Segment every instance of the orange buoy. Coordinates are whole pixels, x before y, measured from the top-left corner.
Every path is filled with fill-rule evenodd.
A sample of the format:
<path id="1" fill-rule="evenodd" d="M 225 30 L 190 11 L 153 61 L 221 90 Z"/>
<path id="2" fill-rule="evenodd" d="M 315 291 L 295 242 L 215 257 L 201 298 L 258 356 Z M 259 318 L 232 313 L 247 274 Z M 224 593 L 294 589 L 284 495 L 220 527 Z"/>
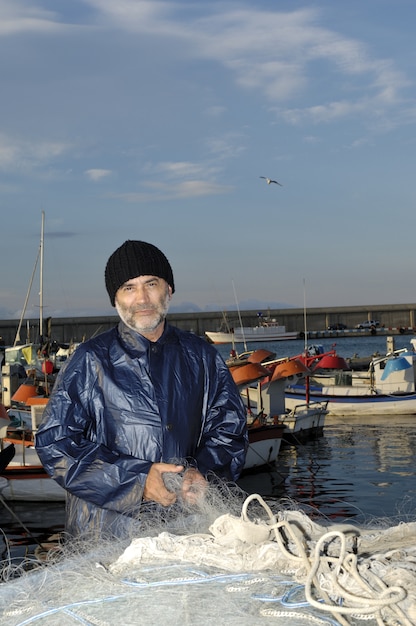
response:
<path id="1" fill-rule="evenodd" d="M 238 386 L 245 385 L 270 375 L 270 371 L 258 363 L 248 363 L 248 364 L 239 366 L 231 367 L 230 370 L 234 381 Z"/>
<path id="2" fill-rule="evenodd" d="M 271 359 L 274 355 L 274 353 L 269 351 L 270 350 L 262 349 L 257 349 L 259 350 L 255 350 L 248 358 L 247 361 L 251 363 L 260 363 L 267 359 Z"/>
<path id="3" fill-rule="evenodd" d="M 273 381 L 286 378 L 302 377 L 303 376 L 310 373 L 310 371 L 304 363 L 298 359 L 291 359 L 278 364 L 275 368 L 273 372 L 271 380 Z"/>
<path id="4" fill-rule="evenodd" d="M 28 398 L 27 399 L 26 403 L 28 406 L 41 405 L 46 405 L 48 402 L 49 398 L 46 396 L 41 396 L 37 395 L 39 396 L 32 396 Z"/>
<path id="5" fill-rule="evenodd" d="M 12 401 L 21 403 L 26 404 L 28 398 L 32 396 L 36 395 L 37 390 L 37 386 L 35 384 L 32 380 L 27 380 L 21 384 L 13 395 L 11 399 Z"/>

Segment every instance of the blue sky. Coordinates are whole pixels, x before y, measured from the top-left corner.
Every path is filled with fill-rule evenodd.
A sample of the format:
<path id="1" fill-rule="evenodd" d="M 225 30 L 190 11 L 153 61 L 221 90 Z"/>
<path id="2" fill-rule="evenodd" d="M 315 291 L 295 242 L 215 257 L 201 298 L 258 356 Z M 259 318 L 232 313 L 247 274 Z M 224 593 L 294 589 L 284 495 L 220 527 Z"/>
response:
<path id="1" fill-rule="evenodd" d="M 180 310 L 228 309 L 238 300 L 241 308 L 291 305 L 312 307 L 414 302 L 416 104 L 414 38 L 415 0 L 230 1 L 50 0 L 0 0 L 0 172 L 1 246 L 0 317 L 6 319 L 20 316 L 39 246 L 41 212 L 45 210 L 44 315 L 57 317 L 114 313 L 105 290 L 103 272 L 108 256 L 127 239 L 144 239 L 160 247 L 172 262 L 176 286 L 173 307 Z M 28 304 L 28 315 L 38 315 L 38 284 L 34 284 Z M 268 185 L 259 176 L 275 178 L 283 185 Z"/>

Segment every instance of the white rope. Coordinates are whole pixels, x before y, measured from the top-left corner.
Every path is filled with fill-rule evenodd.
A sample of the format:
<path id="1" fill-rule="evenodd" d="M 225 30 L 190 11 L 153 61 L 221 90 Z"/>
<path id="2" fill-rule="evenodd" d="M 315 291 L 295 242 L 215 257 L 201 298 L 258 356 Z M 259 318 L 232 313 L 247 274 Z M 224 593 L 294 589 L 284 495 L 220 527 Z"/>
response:
<path id="1" fill-rule="evenodd" d="M 406 591 L 400 587 L 387 587 L 382 580 L 373 575 L 371 580 L 379 585 L 379 589 L 372 589 L 368 583 L 361 577 L 358 571 L 356 555 L 347 553 L 345 537 L 340 531 L 330 531 L 322 536 L 316 545 L 314 559 L 309 573 L 305 582 L 305 596 L 310 605 L 323 610 L 328 610 L 332 613 L 344 615 L 355 615 L 359 612 L 363 615 L 372 615 L 376 617 L 380 610 L 387 607 L 394 609 L 396 604 L 406 597 Z M 312 594 L 312 589 L 318 570 L 323 567 L 326 571 L 326 575 L 333 585 L 333 590 L 343 602 L 348 601 L 355 605 L 351 607 L 330 605 L 326 605 L 316 601 Z M 352 593 L 339 583 L 339 577 L 343 569 L 349 573 L 362 589 L 363 595 Z M 339 539 L 341 547 L 338 559 L 321 556 L 322 546 L 335 537 Z M 411 622 L 407 620 L 403 612 L 399 609 L 402 618 L 407 626 L 412 626 Z M 331 569 L 330 564 L 336 567 Z"/>
<path id="2" fill-rule="evenodd" d="M 36 592 L 22 579 L 23 596 L 15 595 L 16 586 L 2 588 L 13 595 L 13 600 L 5 605 L 0 618 L 13 620 L 18 607 L 21 619 L 19 626 L 29 625 L 39 620 L 56 620 L 58 616 L 84 623 L 104 626 L 107 608 L 116 615 L 118 601 L 123 609 L 140 601 L 140 594 L 150 597 L 151 591 L 164 591 L 170 595 L 183 589 L 183 595 L 205 593 L 204 598 L 218 597 L 217 615 L 221 616 L 221 600 L 226 607 L 225 595 L 238 594 L 238 603 L 245 602 L 251 615 L 254 605 L 257 616 L 280 618 L 287 621 L 308 620 L 313 623 L 349 626 L 357 620 L 368 621 L 379 626 L 412 626 L 416 625 L 416 523 L 402 523 L 387 529 L 366 529 L 347 524 L 320 525 L 298 510 L 280 509 L 276 514 L 260 495 L 252 494 L 232 510 L 237 514 L 210 515 L 211 525 L 206 524 L 200 533 L 176 534 L 164 531 L 157 534 L 161 526 L 157 525 L 154 532 L 135 538 L 120 556 L 119 549 L 91 555 L 79 554 L 80 563 L 86 561 L 88 577 L 75 566 L 76 559 L 40 569 L 35 578 Z M 49 574 L 55 574 L 58 584 L 51 583 Z M 202 529 L 200 524 L 194 524 L 194 530 Z M 99 560 L 94 572 L 89 569 Z M 150 606 L 148 619 L 154 615 Z M 155 605 L 156 614 L 162 607 Z"/>
<path id="3" fill-rule="evenodd" d="M 269 525 L 274 532 L 275 538 L 281 548 L 289 559 L 300 560 L 308 571 L 305 583 L 305 596 L 310 605 L 320 610 L 329 611 L 338 617 L 346 615 L 356 616 L 370 616 L 376 618 L 380 624 L 384 624 L 380 613 L 382 609 L 389 608 L 396 616 L 403 626 L 413 626 L 411 622 L 397 604 L 405 599 L 407 594 L 404 588 L 397 586 L 388 586 L 369 569 L 366 570 L 367 576 L 371 581 L 372 585 L 361 576 L 358 570 L 358 559 L 356 555 L 347 551 L 346 536 L 341 530 L 331 530 L 321 536 L 316 545 L 313 557 L 309 559 L 306 552 L 305 545 L 294 531 L 294 526 L 286 521 Z M 241 516 L 243 521 L 248 521 L 247 507 L 253 500 L 257 500 L 263 507 L 267 513 L 270 521 L 275 520 L 275 516 L 269 507 L 259 495 L 253 493 L 244 503 Z M 362 595 L 348 591 L 346 587 L 340 584 L 339 579 L 344 571 L 348 573 L 360 589 Z M 331 542 L 336 538 L 340 541 L 339 557 L 329 557 L 321 554 L 324 545 Z M 287 549 L 287 545 L 282 539 L 281 530 L 286 531 L 294 542 L 299 553 L 297 556 Z M 331 596 L 335 593 L 338 597 L 338 606 L 331 602 L 328 593 L 324 590 L 323 581 L 331 582 Z M 318 602 L 312 594 L 313 587 L 320 592 L 322 597 Z M 317 574 L 321 569 L 325 570 L 325 574 L 320 574 L 321 582 L 318 582 Z M 358 529 L 347 525 L 346 529 L 358 533 Z M 346 601 L 354 605 L 350 607 L 344 605 Z"/>
<path id="4" fill-rule="evenodd" d="M 297 511 L 282 513 L 288 518 L 278 521 L 271 509 L 259 494 L 252 494 L 244 500 L 240 518 L 227 514 L 218 517 L 209 528 L 211 535 L 198 535 L 177 537 L 164 533 L 157 538 L 149 539 L 154 543 L 153 547 L 144 544 L 141 538 L 128 559 L 125 554 L 111 567 L 116 571 L 133 557 L 137 547 L 141 559 L 148 549 L 153 556 L 167 554 L 174 558 L 189 560 L 194 558 L 203 563 L 236 570 L 252 571 L 256 568 L 290 570 L 305 586 L 305 597 L 311 607 L 331 613 L 340 623 L 347 624 L 346 617 L 374 618 L 379 624 L 385 624 L 382 617 L 388 610 L 399 621 L 401 626 L 412 626 L 412 623 L 398 604 L 407 598 L 407 592 L 403 587 L 395 585 L 388 586 L 374 570 L 373 563 L 361 557 L 361 570 L 358 556 L 354 554 L 360 537 L 360 529 L 351 525 L 335 525 L 325 530 Z M 248 507 L 256 500 L 267 514 L 267 519 L 250 519 Z M 374 540 L 371 536 L 362 540 L 367 554 Z M 398 538 L 403 545 L 405 533 L 403 527 L 398 532 Z"/>
<path id="5" fill-rule="evenodd" d="M 317 624 L 328 625 L 328 620 L 314 616 L 292 611 L 285 611 L 269 608 L 260 610 L 260 614 L 263 616 L 278 617 L 290 618 L 292 620 L 294 619 L 303 620 Z"/>

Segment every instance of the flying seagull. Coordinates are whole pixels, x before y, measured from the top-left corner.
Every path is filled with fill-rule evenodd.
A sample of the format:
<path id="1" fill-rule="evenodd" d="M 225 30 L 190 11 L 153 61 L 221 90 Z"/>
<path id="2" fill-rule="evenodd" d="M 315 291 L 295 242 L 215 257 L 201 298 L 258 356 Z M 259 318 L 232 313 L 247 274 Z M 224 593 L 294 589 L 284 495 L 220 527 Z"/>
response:
<path id="1" fill-rule="evenodd" d="M 274 180 L 271 179 L 264 176 L 260 176 L 260 178 L 265 179 L 268 185 L 269 184 L 274 183 L 279 185 L 282 186 L 278 181 Z"/>

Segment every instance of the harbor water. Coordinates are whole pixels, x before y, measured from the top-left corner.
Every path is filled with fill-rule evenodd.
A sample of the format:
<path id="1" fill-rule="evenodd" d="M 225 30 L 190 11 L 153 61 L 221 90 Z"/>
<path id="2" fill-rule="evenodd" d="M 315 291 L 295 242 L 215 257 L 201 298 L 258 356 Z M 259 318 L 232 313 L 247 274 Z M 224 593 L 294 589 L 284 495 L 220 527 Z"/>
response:
<path id="1" fill-rule="evenodd" d="M 302 445 L 281 447 L 277 465 L 274 470 L 242 478 L 239 483 L 248 492 L 275 498 L 286 498 L 296 503 L 311 515 L 322 515 L 340 522 L 347 519 L 362 523 L 378 518 L 407 521 L 416 519 L 416 416 L 395 416 L 388 417 L 364 416 L 354 418 L 326 417 L 323 436 Z M 315 342 L 323 346 L 324 352 L 333 348 L 344 358 L 356 357 L 361 358 L 386 353 L 386 337 L 367 336 L 354 338 L 324 338 Z M 280 357 L 300 354 L 305 348 L 305 340 L 292 340 L 267 343 L 248 344 L 247 349 L 266 348 Z M 410 341 L 414 335 L 399 335 L 394 337 L 395 349 L 411 347 Z M 230 345 L 216 346 L 225 359 L 230 355 Z M 240 344 L 239 351 L 245 349 Z"/>
<path id="2" fill-rule="evenodd" d="M 264 472 L 243 477 L 238 483 L 245 491 L 276 499 L 286 499 L 289 507 L 294 502 L 311 516 L 323 516 L 337 522 L 346 520 L 364 523 L 377 519 L 387 520 L 391 523 L 416 520 L 416 416 L 366 417 L 356 418 L 326 418 L 323 436 L 301 445 L 282 447 L 276 467 Z M 7 503 L 7 507 L 0 501 L 0 527 L 3 533 L 2 558 L 6 556 L 5 536 L 11 540 L 11 550 L 20 555 L 33 549 L 48 536 L 64 529 L 64 505 L 59 503 Z M 341 338 L 335 347 L 343 357 L 364 356 L 386 352 L 386 338 L 375 337 Z M 293 340 L 268 344 L 248 345 L 248 349 L 259 347 L 270 349 L 278 356 L 289 356 L 300 353 L 304 347 L 304 341 Z M 410 346 L 411 334 L 395 337 L 396 348 Z M 230 346 L 217 346 L 224 359 L 229 356 Z M 318 341 L 327 349 L 332 348 L 334 338 Z"/>

